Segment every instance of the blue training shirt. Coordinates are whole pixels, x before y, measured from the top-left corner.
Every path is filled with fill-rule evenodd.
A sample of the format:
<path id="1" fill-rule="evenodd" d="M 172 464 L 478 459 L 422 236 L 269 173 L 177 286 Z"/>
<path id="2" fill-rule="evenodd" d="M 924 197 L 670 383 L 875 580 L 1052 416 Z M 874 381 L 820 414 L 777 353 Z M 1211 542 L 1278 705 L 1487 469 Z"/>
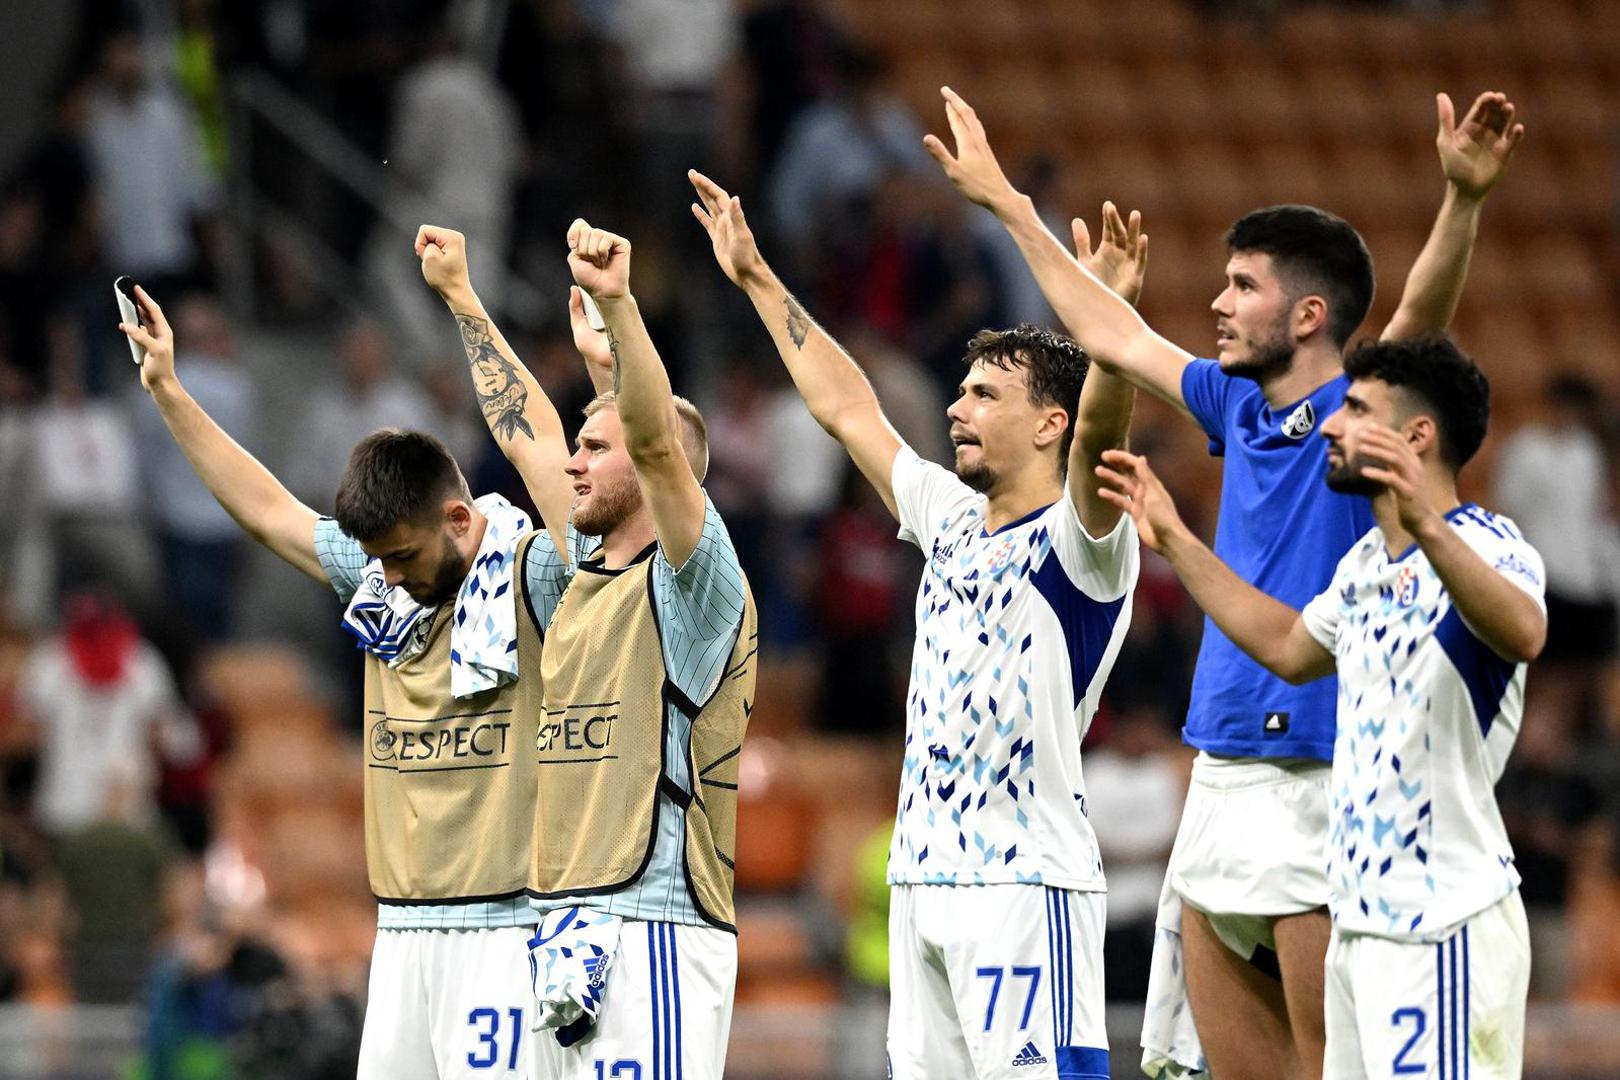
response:
<path id="1" fill-rule="evenodd" d="M 1336 493 L 1326 487 L 1327 443 L 1318 433 L 1321 422 L 1342 406 L 1350 380 L 1342 374 L 1297 402 L 1273 412 L 1257 382 L 1223 373 L 1216 361 L 1199 359 L 1188 364 L 1182 376 L 1182 394 L 1189 410 L 1210 438 L 1210 453 L 1223 457 L 1223 484 L 1214 550 L 1243 580 L 1299 610 L 1329 586 L 1341 558 L 1376 524 L 1367 498 Z M 1189 745 L 1220 755 L 1332 759 L 1336 727 L 1337 681 L 1332 677 L 1293 687 L 1251 659 L 1206 617 L 1183 738 Z"/>

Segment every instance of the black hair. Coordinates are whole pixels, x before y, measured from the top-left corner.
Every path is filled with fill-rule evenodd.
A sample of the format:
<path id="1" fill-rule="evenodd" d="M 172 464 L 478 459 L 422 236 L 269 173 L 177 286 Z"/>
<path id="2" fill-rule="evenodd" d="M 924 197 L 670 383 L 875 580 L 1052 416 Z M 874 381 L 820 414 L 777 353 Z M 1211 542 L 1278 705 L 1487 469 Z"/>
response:
<path id="1" fill-rule="evenodd" d="M 444 500 L 458 497 L 471 502 L 468 487 L 453 457 L 439 440 L 425 433 L 389 428 L 370 433 L 354 447 L 335 499 L 335 518 L 342 531 L 360 542 L 371 542 L 401 523 L 425 524 L 434 520 Z"/>
<path id="2" fill-rule="evenodd" d="M 1006 371 L 1025 370 L 1029 401 L 1037 407 L 1059 407 L 1066 412 L 1069 422 L 1059 442 L 1060 469 L 1066 470 L 1069 449 L 1074 435 L 1080 393 L 1089 368 L 1090 359 L 1076 341 L 1066 336 L 1026 323 L 1004 331 L 981 330 L 968 343 L 965 362 L 970 367 L 979 361 Z"/>
<path id="3" fill-rule="evenodd" d="M 1320 295 L 1327 301 L 1327 332 L 1336 346 L 1342 349 L 1370 311 L 1375 289 L 1372 259 L 1362 238 L 1350 224 L 1335 215 L 1310 206 L 1281 205 L 1253 211 L 1236 221 L 1225 235 L 1228 251 L 1263 253 L 1271 256 L 1277 275 L 1294 299 L 1310 294 Z"/>
<path id="4" fill-rule="evenodd" d="M 1490 409 L 1490 390 L 1487 378 L 1448 336 L 1440 335 L 1410 340 L 1369 342 L 1356 348 L 1346 360 L 1345 370 L 1352 379 L 1375 379 L 1399 390 L 1415 401 L 1417 409 L 1433 417 L 1438 425 L 1440 458 L 1456 471 L 1475 455 L 1486 435 Z"/>

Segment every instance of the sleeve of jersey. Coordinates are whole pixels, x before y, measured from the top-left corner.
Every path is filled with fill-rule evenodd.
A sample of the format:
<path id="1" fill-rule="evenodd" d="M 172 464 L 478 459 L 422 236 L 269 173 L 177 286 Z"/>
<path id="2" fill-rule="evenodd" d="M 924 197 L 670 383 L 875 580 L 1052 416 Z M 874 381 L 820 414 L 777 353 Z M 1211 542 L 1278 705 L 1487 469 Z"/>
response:
<path id="1" fill-rule="evenodd" d="M 1098 601 L 1112 601 L 1128 593 L 1137 581 L 1140 565 L 1138 535 L 1133 519 L 1127 514 L 1121 514 L 1113 529 L 1100 539 L 1090 536 L 1078 516 L 1069 487 L 1065 485 L 1063 498 L 1049 512 L 1049 534 L 1054 552 L 1069 579 L 1088 596 Z"/>
<path id="2" fill-rule="evenodd" d="M 708 700 L 721 677 L 743 617 L 746 601 L 743 577 L 736 551 L 723 520 L 706 494 L 703 533 L 691 556 L 677 569 L 671 565 L 660 546 L 652 567 L 654 595 L 658 610 L 666 669 L 672 682 L 693 701 L 701 705 Z"/>
<path id="3" fill-rule="evenodd" d="M 369 560 L 357 541 L 343 532 L 334 519 L 323 517 L 317 520 L 314 529 L 314 544 L 319 563 L 340 600 L 346 605 L 362 583 L 364 569 Z"/>
<path id="4" fill-rule="evenodd" d="M 1506 517 L 1475 510 L 1472 516 L 1465 514 L 1461 534 L 1473 549 L 1500 575 L 1534 599 L 1540 609 L 1546 611 L 1544 562 L 1539 552 L 1526 541 L 1514 522 Z"/>
<path id="5" fill-rule="evenodd" d="M 1346 587 L 1353 584 L 1352 561 L 1361 549 L 1359 541 L 1341 560 L 1327 589 L 1315 597 L 1306 605 L 1301 614 L 1306 630 L 1317 643 L 1330 653 L 1336 654 L 1337 638 L 1343 607 L 1343 598 Z"/>
<path id="6" fill-rule="evenodd" d="M 548 531 L 541 529 L 528 549 L 524 564 L 524 588 L 536 619 L 542 629 L 548 628 L 577 563 L 565 560 L 558 551 Z M 571 540 L 575 534 L 570 525 L 569 535 Z"/>
<path id="7" fill-rule="evenodd" d="M 1209 437 L 1209 452 L 1216 457 L 1224 454 L 1226 426 L 1227 401 L 1232 382 L 1231 377 L 1222 372 L 1217 361 L 1205 359 L 1194 359 L 1184 368 L 1182 379 L 1182 396 L 1190 413 Z"/>
<path id="8" fill-rule="evenodd" d="M 923 459 L 908 446 L 903 444 L 896 456 L 891 479 L 899 522 L 898 536 L 927 553 L 943 524 L 959 509 L 972 502 L 976 496 L 953 472 Z"/>

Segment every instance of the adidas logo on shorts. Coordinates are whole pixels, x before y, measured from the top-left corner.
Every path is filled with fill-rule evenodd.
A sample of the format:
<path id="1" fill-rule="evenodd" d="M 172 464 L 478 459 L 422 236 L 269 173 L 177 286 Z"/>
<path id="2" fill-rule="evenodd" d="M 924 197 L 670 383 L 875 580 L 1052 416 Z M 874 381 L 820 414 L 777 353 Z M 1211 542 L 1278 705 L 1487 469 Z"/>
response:
<path id="1" fill-rule="evenodd" d="M 1046 1064 L 1048 1059 L 1040 1053 L 1032 1042 L 1026 1042 L 1023 1048 L 1016 1054 L 1011 1063 L 1014 1067 Z"/>

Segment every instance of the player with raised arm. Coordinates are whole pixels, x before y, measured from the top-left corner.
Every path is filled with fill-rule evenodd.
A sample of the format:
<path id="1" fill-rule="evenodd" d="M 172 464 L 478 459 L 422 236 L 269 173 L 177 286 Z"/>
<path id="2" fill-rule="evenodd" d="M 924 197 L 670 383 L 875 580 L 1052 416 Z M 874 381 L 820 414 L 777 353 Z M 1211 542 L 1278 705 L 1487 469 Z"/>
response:
<path id="1" fill-rule="evenodd" d="M 490 428 L 532 492 L 561 548 L 534 548 L 530 614 L 544 630 L 544 715 L 538 735 L 539 783 L 528 888 L 539 926 L 528 943 L 539 1024 L 551 1032 L 534 1045 L 535 1076 L 544 1080 L 586 1080 L 638 1076 L 718 1080 L 723 1071 L 737 966 L 733 893 L 738 758 L 755 687 L 756 610 L 725 526 L 701 485 L 708 454 L 702 417 L 690 403 L 675 396 L 630 292 L 631 246 L 626 240 L 577 220 L 568 231 L 569 267 L 578 285 L 569 302 L 577 341 L 599 380 L 604 358 L 612 387 L 591 402 L 572 457 L 532 448 L 521 426 L 510 422 L 519 386 L 526 406 L 545 396 L 479 307 L 467 282 L 462 238 L 446 230 L 425 230 L 419 244 L 425 274 L 458 319 Z M 589 330 L 580 289 L 599 304 L 606 329 Z"/>
<path id="2" fill-rule="evenodd" d="M 700 203 L 693 206 L 725 274 L 751 298 L 814 418 L 840 441 L 928 561 L 916 602 L 917 634 L 910 682 L 904 764 L 889 869 L 891 886 L 889 1059 L 893 1078 L 1091 1078 L 1109 1075 L 1102 981 L 1104 873 L 1086 810 L 1079 747 L 1127 627 L 1139 553 L 1132 525 L 1086 481 L 1104 450 L 1124 445 L 1135 396 L 1128 383 L 1088 367 L 1084 353 L 1067 338 L 1028 326 L 1002 332 L 982 331 L 969 342 L 960 398 L 948 409 L 956 472 L 924 461 L 897 437 L 861 369 L 809 316 L 763 261 L 737 198 L 693 172 Z M 1110 205 L 1098 252 L 1081 240 L 1082 254 L 1130 300 L 1137 298 L 1146 264 L 1138 217 L 1127 224 Z"/>
<path id="3" fill-rule="evenodd" d="M 525 947 L 534 919 L 525 894 L 537 776 L 533 747 L 540 711 L 540 628 L 528 615 L 528 582 L 513 570 L 530 548 L 551 546 L 499 495 L 473 500 L 457 464 L 439 442 L 426 434 L 385 429 L 365 436 L 356 446 L 336 496 L 336 520 L 317 516 L 212 421 L 183 388 L 174 370 L 174 337 L 158 304 L 137 289 L 142 324 L 119 327 L 147 351 L 140 377 L 171 433 L 211 493 L 247 533 L 305 574 L 331 584 L 346 605 L 344 624 L 365 649 L 365 809 L 367 870 L 380 910 L 357 1074 L 361 1080 L 432 1080 L 528 1074 L 530 997 Z"/>
<path id="4" fill-rule="evenodd" d="M 1342 558 L 1328 587 L 1299 610 L 1247 584 L 1189 532 L 1145 459 L 1126 453 L 1105 455 L 1104 494 L 1135 517 L 1144 542 L 1167 557 L 1195 598 L 1231 640 L 1280 678 L 1299 684 L 1337 670 L 1339 687 L 1328 852 L 1333 927 L 1326 968 L 1327 1080 L 1363 1080 L 1391 1076 L 1517 1078 L 1521 1072 L 1530 947 L 1513 855 L 1493 794 L 1520 726 L 1526 668 L 1547 639 L 1542 560 L 1510 520 L 1458 499 L 1456 475 L 1483 442 L 1490 409 L 1486 377 L 1445 338 L 1363 345 L 1348 357 L 1345 402 L 1321 427 L 1328 450 L 1326 485 L 1345 495 L 1369 500 L 1377 525 Z"/>
<path id="5" fill-rule="evenodd" d="M 1326 586 L 1337 560 L 1373 523 L 1366 504 L 1306 482 L 1324 470 L 1325 445 L 1309 436 L 1320 418 L 1338 410 L 1346 390 L 1342 350 L 1369 310 L 1373 291 L 1372 262 L 1358 233 L 1340 218 L 1308 206 L 1275 206 L 1243 216 L 1228 232 L 1227 288 L 1216 298 L 1218 360 L 1198 360 L 1152 331 L 1136 312 L 1063 252 L 1040 224 L 1031 203 L 1007 182 L 972 107 L 945 87 L 946 112 L 956 152 L 930 134 L 925 144 L 963 195 L 995 212 L 1017 241 L 1051 305 L 1095 362 L 1177 407 L 1201 425 L 1225 468 L 1215 548 L 1245 579 L 1283 601 L 1300 606 Z M 1334 730 L 1332 681 L 1295 688 L 1266 672 L 1207 622 L 1183 738 L 1200 751 L 1167 877 L 1167 906 L 1186 901 L 1180 929 L 1186 982 L 1202 1046 L 1167 1047 L 1145 1027 L 1145 1067 L 1193 1070 L 1207 1064 L 1217 1076 L 1319 1075 L 1322 1052 L 1322 962 L 1329 932 L 1321 845 L 1327 833 L 1327 785 Z M 1443 330 L 1460 298 L 1482 203 L 1524 133 L 1504 95 L 1487 92 L 1457 126 L 1449 97 L 1438 95 L 1438 147 L 1447 186 L 1443 207 L 1384 337 L 1403 338 Z M 1160 932 L 1147 1023 L 1170 1014 L 1176 936 Z"/>

